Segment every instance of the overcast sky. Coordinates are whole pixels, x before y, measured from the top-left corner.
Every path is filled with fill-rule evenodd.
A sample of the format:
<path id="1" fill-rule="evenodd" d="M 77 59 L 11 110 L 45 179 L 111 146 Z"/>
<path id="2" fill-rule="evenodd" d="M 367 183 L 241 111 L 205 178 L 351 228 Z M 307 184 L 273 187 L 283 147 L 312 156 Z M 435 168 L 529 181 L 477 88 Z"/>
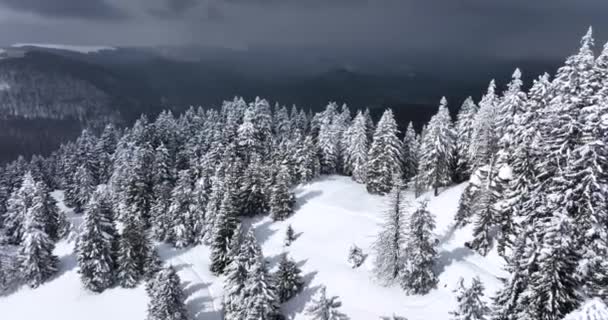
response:
<path id="1" fill-rule="evenodd" d="M 0 43 L 29 42 L 104 45 L 137 45 L 200 44 L 231 47 L 242 47 L 264 45 L 303 45 L 371 50 L 409 49 L 445 51 L 456 50 L 481 54 L 534 57 L 562 57 L 575 49 L 578 40 L 589 25 L 593 25 L 599 47 L 608 36 L 608 1 L 604 0 L 353 0 L 0 0 Z"/>

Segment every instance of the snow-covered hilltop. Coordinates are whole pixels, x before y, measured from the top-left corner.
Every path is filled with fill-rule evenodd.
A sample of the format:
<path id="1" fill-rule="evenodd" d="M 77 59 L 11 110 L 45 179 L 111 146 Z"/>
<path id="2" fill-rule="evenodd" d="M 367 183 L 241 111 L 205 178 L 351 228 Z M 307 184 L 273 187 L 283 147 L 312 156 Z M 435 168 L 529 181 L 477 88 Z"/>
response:
<path id="1" fill-rule="evenodd" d="M 251 224 L 271 269 L 276 269 L 282 253 L 288 253 L 300 266 L 305 283 L 303 291 L 283 306 L 284 314 L 291 319 L 308 319 L 304 308 L 322 285 L 327 286 L 328 295 L 338 295 L 343 303 L 341 310 L 353 320 L 377 319 L 381 316 L 400 315 L 412 320 L 445 319 L 457 305 L 452 292 L 456 287 L 459 276 L 468 280 L 478 275 L 485 284 L 489 295 L 500 288 L 498 277 L 504 276 L 501 258 L 494 253 L 484 258 L 462 245 L 471 238 L 471 227 L 454 231 L 453 222 L 459 197 L 465 185 L 456 186 L 447 190 L 435 199 L 430 193 L 423 196 L 431 199 L 429 208 L 437 218 L 436 234 L 440 242 L 438 271 L 439 283 L 436 289 L 423 296 L 408 296 L 397 286 L 385 287 L 376 282 L 372 271 L 374 256 L 372 246 L 386 208 L 383 197 L 368 194 L 364 187 L 346 177 L 328 176 L 295 190 L 297 209 L 291 217 L 284 221 L 275 223 L 268 217 L 248 219 L 245 224 Z M 61 241 L 54 252 L 60 259 L 60 268 L 57 276 L 37 289 L 24 288 L 0 300 L 0 308 L 7 319 L 33 320 L 43 317 L 49 319 L 78 320 L 85 317 L 92 320 L 121 319 L 144 319 L 148 300 L 143 284 L 134 289 L 109 289 L 100 294 L 90 293 L 82 285 L 78 275 L 73 242 Z M 167 245 L 158 245 L 158 252 L 167 265 L 173 265 L 179 274 L 186 297 L 186 306 L 193 319 L 221 320 L 223 281 L 209 272 L 209 247 L 201 245 L 185 249 L 174 249 Z M 363 265 L 355 270 L 347 262 L 348 249 L 353 244 L 359 246 L 367 256 Z M 288 225 L 292 226 L 297 236 L 295 241 L 288 247 L 284 247 L 284 234 Z M 73 223 L 79 224 L 81 218 L 63 205 L 61 193 L 56 193 L 60 208 L 65 210 Z M 408 202 L 415 206 L 413 193 L 406 193 Z M 37 308 L 27 308 L 34 304 Z"/>
<path id="2" fill-rule="evenodd" d="M 116 47 L 104 46 L 97 46 L 75 45 L 56 44 L 34 43 L 17 43 L 12 45 L 12 47 L 17 48 L 37 48 L 58 50 L 69 51 L 81 53 L 85 54 L 94 53 L 98 53 L 102 51 L 109 50 L 116 50 Z"/>

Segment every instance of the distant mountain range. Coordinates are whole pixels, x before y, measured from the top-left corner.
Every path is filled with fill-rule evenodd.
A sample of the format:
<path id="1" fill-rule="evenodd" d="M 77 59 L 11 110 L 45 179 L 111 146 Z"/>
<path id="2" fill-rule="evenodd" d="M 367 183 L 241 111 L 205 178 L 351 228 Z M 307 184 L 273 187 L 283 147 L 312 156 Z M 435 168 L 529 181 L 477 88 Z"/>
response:
<path id="1" fill-rule="evenodd" d="M 516 65 L 521 67 L 528 82 L 542 72 L 552 72 L 561 61 L 516 61 L 415 52 L 393 53 L 349 51 L 328 51 L 316 48 L 251 48 L 244 50 L 198 47 L 144 47 L 140 48 L 71 46 L 51 44 L 20 44 L 0 50 L 0 151 L 0 163 L 21 154 L 46 153 L 55 149 L 60 142 L 74 138 L 85 127 L 99 128 L 108 122 L 129 123 L 143 113 L 153 116 L 163 109 L 172 109 L 178 112 L 190 106 L 217 107 L 224 100 L 238 95 L 250 100 L 258 96 L 287 105 L 295 104 L 316 111 L 321 110 L 330 101 L 349 104 L 352 109 L 369 107 L 376 116 L 386 107 L 393 107 L 403 127 L 410 121 L 420 124 L 428 120 L 442 95 L 447 96 L 454 113 L 466 96 L 471 95 L 477 100 L 492 77 L 504 86 Z"/>

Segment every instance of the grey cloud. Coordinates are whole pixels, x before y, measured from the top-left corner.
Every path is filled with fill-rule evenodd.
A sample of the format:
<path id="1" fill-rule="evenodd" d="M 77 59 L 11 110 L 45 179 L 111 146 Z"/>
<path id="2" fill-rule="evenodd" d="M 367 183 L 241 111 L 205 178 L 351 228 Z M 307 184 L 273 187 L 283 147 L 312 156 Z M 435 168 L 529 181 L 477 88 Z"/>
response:
<path id="1" fill-rule="evenodd" d="M 604 18 L 608 9 L 608 1 L 590 0 L 547 0 L 539 1 L 519 0 L 499 1 L 477 0 L 104 0 L 8 0 L 0 0 L 0 4 L 14 9 L 60 18 L 123 17 L 120 31 L 110 22 L 104 24 L 103 18 L 92 24 L 87 21 L 77 22 L 67 19 L 53 26 L 53 31 L 46 23 L 31 24 L 25 29 L 39 31 L 16 35 L 36 34 L 40 37 L 48 37 L 47 41 L 70 42 L 82 39 L 85 33 L 89 42 L 123 45 L 136 44 L 191 43 L 237 46 L 312 46 L 328 48 L 346 48 L 350 50 L 373 53 L 379 51 L 407 51 L 412 50 L 445 52 L 446 59 L 453 54 L 489 55 L 511 57 L 563 57 L 576 49 L 577 41 L 589 25 L 594 25 L 599 45 L 608 33 L 608 20 Z"/>
<path id="2" fill-rule="evenodd" d="M 0 5 L 14 10 L 37 14 L 44 17 L 63 18 L 73 18 L 103 20 L 113 20 L 126 19 L 128 16 L 126 12 L 116 7 L 109 4 L 104 0 L 0 0 Z"/>

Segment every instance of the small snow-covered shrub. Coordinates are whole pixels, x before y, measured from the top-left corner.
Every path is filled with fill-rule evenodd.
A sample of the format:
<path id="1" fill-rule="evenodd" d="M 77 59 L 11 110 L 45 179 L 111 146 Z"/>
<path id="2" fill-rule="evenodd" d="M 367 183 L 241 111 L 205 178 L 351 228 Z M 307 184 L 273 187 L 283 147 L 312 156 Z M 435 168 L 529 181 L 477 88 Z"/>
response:
<path id="1" fill-rule="evenodd" d="M 348 261 L 352 268 L 356 268 L 362 265 L 366 257 L 367 256 L 363 253 L 362 249 L 355 245 L 352 245 L 349 250 Z"/>

